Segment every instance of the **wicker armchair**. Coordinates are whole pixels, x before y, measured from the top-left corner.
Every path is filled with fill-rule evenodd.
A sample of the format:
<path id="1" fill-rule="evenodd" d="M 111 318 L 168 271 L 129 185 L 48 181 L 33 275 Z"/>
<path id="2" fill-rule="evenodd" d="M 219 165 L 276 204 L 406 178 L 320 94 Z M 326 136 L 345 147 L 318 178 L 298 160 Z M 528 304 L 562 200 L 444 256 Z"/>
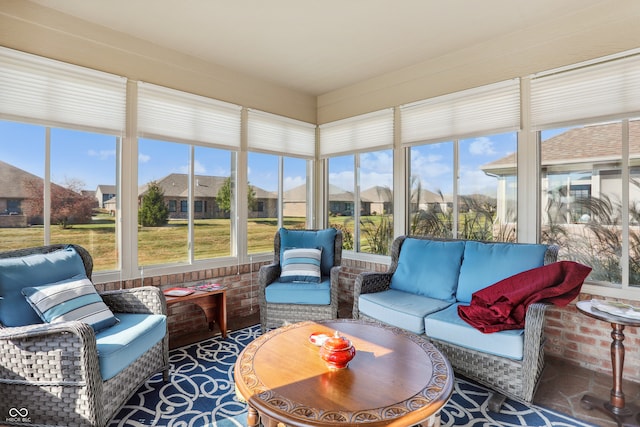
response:
<path id="1" fill-rule="evenodd" d="M 522 360 L 516 360 L 466 348 L 448 342 L 426 337 L 445 354 L 455 371 L 488 387 L 497 392 L 490 401 L 490 409 L 498 412 L 506 396 L 522 402 L 531 403 L 544 367 L 544 314 L 548 305 L 544 303 L 534 303 L 529 306 L 526 315 L 524 338 L 524 356 Z M 366 293 L 379 292 L 389 289 L 392 277 L 398 266 L 398 261 L 402 245 L 407 236 L 402 236 L 395 239 L 391 252 L 391 262 L 387 272 L 381 273 L 369 272 L 361 273 L 355 281 L 354 288 L 353 318 L 360 318 L 379 321 L 366 316 L 359 311 L 359 296 Z M 547 249 L 544 259 L 544 265 L 557 261 L 558 246 L 551 245 Z M 414 238 L 421 238 L 418 236 L 410 236 Z"/>
<path id="2" fill-rule="evenodd" d="M 279 327 L 285 324 L 308 320 L 324 320 L 337 318 L 338 310 L 338 281 L 340 270 L 342 250 L 342 233 L 337 229 L 333 245 L 333 265 L 329 271 L 322 271 L 322 276 L 330 276 L 330 301 L 329 305 L 313 304 L 291 304 L 267 302 L 265 289 L 280 277 L 281 269 L 280 261 L 281 251 L 281 239 L 280 232 L 276 232 L 274 239 L 274 263 L 260 267 L 259 276 L 259 284 L 258 295 L 260 310 L 261 327 L 263 332 L 269 329 Z M 314 232 L 319 230 L 291 230 L 295 232 Z"/>
<path id="3" fill-rule="evenodd" d="M 101 380 L 95 332 L 89 324 L 73 321 L 68 322 L 11 327 L 0 326 L 0 417 L 5 424 L 51 426 L 105 426 L 110 419 L 137 389 L 151 376 L 163 370 L 164 380 L 168 380 L 168 335 L 138 359 L 114 377 L 106 381 Z M 101 293 L 102 298 L 114 313 L 166 314 L 166 302 L 160 290 L 151 286 Z M 48 253 L 70 246 L 74 247 L 83 261 L 87 276 L 91 278 L 93 265 L 91 255 L 78 245 L 51 245 L 0 253 L 0 258 L 18 257 L 39 253 Z M 19 422 L 26 410 L 28 419 L 26 424 Z"/>

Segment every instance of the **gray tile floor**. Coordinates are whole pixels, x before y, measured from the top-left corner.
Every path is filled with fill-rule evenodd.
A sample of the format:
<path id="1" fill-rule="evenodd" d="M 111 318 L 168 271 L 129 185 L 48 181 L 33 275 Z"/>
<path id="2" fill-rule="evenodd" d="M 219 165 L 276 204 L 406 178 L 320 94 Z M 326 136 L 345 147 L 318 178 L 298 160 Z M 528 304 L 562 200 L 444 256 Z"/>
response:
<path id="1" fill-rule="evenodd" d="M 582 408 L 580 401 L 585 393 L 605 399 L 609 398 L 613 378 L 607 374 L 595 372 L 585 368 L 579 367 L 563 360 L 547 356 L 543 375 L 538 389 L 534 398 L 534 404 L 570 415 L 578 419 L 603 427 L 616 427 L 617 423 L 611 418 L 595 409 L 589 410 Z M 628 405 L 633 406 L 640 398 L 640 384 L 623 380 L 622 388 Z M 624 420 L 629 423 L 634 420 Z"/>

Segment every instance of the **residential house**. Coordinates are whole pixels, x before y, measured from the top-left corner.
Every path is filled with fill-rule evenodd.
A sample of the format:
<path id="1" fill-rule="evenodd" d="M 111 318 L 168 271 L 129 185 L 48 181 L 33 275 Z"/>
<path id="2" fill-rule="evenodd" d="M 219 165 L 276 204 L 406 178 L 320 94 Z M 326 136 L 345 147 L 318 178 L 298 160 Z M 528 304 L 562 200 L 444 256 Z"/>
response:
<path id="1" fill-rule="evenodd" d="M 42 213 L 43 207 L 43 179 L 22 169 L 0 160 L 0 228 L 13 227 L 26 227 L 30 225 L 43 223 Z M 52 182 L 51 187 L 52 198 L 65 199 L 67 204 L 83 198 L 92 199 L 92 195 L 79 194 L 56 184 Z M 57 204 L 52 202 L 52 210 L 56 208 Z M 28 206 L 29 202 L 33 206 Z"/>
<path id="2" fill-rule="evenodd" d="M 228 178 L 219 176 L 196 175 L 195 178 L 193 211 L 195 219 L 229 218 L 229 212 L 220 209 L 216 201 L 216 197 Z M 172 173 L 155 182 L 163 191 L 165 201 L 169 211 L 169 219 L 188 219 L 188 174 Z M 277 196 L 273 193 L 255 186 L 251 186 L 255 194 L 255 200 L 254 209 L 250 210 L 249 216 L 253 218 L 267 218 L 276 216 L 277 208 Z M 139 189 L 138 200 L 140 204 L 150 185 L 146 184 Z"/>
<path id="3" fill-rule="evenodd" d="M 590 214 L 583 203 L 575 203 L 586 198 L 608 198 L 615 206 L 622 202 L 622 130 L 620 122 L 613 122 L 572 128 L 541 142 L 541 206 L 547 207 L 553 199 L 562 206 L 549 212 L 553 216 L 543 215 L 543 224 L 551 220 L 557 223 L 579 223 L 588 221 Z M 516 157 L 514 153 L 483 166 L 482 170 L 486 173 L 498 177 L 497 208 L 498 216 L 502 222 L 508 222 L 516 200 L 507 195 L 514 193 L 507 188 L 515 183 Z M 640 210 L 640 121 L 629 121 L 629 180 L 634 185 L 629 186 L 630 209 Z"/>
<path id="4" fill-rule="evenodd" d="M 95 191 L 95 197 L 98 202 L 98 207 L 101 208 L 106 209 L 105 203 L 111 199 L 117 196 L 117 190 L 115 185 L 106 185 L 102 184 L 98 185 Z"/>

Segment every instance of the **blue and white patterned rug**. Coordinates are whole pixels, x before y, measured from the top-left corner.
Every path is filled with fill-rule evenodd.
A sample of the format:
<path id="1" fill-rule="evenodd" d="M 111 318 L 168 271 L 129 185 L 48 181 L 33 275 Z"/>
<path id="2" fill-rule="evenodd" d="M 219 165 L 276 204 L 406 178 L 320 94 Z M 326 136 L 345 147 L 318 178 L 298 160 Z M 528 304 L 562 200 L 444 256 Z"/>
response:
<path id="1" fill-rule="evenodd" d="M 237 356 L 247 344 L 261 334 L 258 325 L 230 333 L 226 339 L 216 338 L 172 350 L 170 354 L 171 382 L 163 383 L 161 374 L 155 375 L 125 404 L 112 420 L 108 427 L 130 426 L 135 427 L 149 426 L 168 427 L 229 427 L 246 425 L 246 405 L 236 400 L 233 376 L 233 369 Z M 495 427 L 499 426 L 560 427 L 594 427 L 564 415 L 534 406 L 527 406 L 509 399 L 505 403 L 500 414 L 489 411 L 487 405 L 489 394 L 486 389 L 463 379 L 456 379 L 454 392 L 450 400 L 441 411 L 441 426 Z"/>

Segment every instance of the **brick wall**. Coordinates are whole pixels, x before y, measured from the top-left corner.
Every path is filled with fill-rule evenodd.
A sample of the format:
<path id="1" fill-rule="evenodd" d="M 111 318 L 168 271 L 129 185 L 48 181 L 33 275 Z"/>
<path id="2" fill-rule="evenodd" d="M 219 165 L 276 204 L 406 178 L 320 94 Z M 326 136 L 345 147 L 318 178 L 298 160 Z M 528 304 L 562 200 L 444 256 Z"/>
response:
<path id="1" fill-rule="evenodd" d="M 222 284 L 226 287 L 227 309 L 227 320 L 238 319 L 251 316 L 259 312 L 257 297 L 258 271 L 261 265 L 266 263 L 255 263 L 237 266 L 223 267 L 187 273 L 181 273 L 144 278 L 144 286 L 156 286 L 162 289 L 203 281 L 209 281 Z M 184 303 L 172 305 L 168 311 L 168 327 L 170 336 L 181 336 L 208 329 L 208 325 L 203 312 L 197 305 Z M 96 285 L 99 290 L 107 290 L 120 289 L 120 282 L 110 282 Z M 140 279 L 123 281 L 122 288 L 126 289 L 141 286 Z"/>
<path id="2" fill-rule="evenodd" d="M 578 312 L 573 303 L 565 307 L 552 306 L 547 309 L 545 330 L 547 338 L 545 345 L 545 354 L 563 359 L 570 363 L 607 374 L 611 373 L 610 349 L 611 341 L 611 328 L 609 324 L 586 316 Z M 254 263 L 237 266 L 209 269 L 195 272 L 174 274 L 156 277 L 145 277 L 144 284 L 164 288 L 202 280 L 213 281 L 227 286 L 227 315 L 230 322 L 256 315 L 259 310 L 257 298 L 258 272 L 260 266 L 267 263 Z M 339 281 L 340 285 L 339 317 L 351 317 L 353 300 L 353 286 L 358 273 L 365 271 L 386 271 L 388 265 L 384 264 L 344 259 Z M 179 304 L 171 308 L 168 320 L 170 336 L 188 334 L 207 326 L 203 313 L 197 306 L 190 304 Z M 624 379 L 640 382 L 640 358 L 637 353 L 640 342 L 637 328 L 627 327 L 625 333 L 626 356 L 624 370 Z M 120 289 L 120 282 L 97 284 L 98 290 Z M 124 281 L 121 287 L 128 288 L 140 286 L 140 279 Z M 581 294 L 578 299 L 583 300 L 591 299 L 593 295 Z"/>
<path id="3" fill-rule="evenodd" d="M 552 306 L 547 309 L 545 330 L 547 338 L 545 349 L 545 354 L 552 355 L 592 370 L 611 374 L 611 369 L 610 351 L 611 347 L 611 324 L 583 315 L 576 308 L 574 303 L 564 307 L 558 307 Z M 626 352 L 623 377 L 636 382 L 640 381 L 640 358 L 637 352 L 640 342 L 638 327 L 625 327 L 624 332 L 625 338 L 623 342 Z M 589 300 L 593 298 L 606 299 L 602 297 L 583 293 L 579 296 L 578 300 Z M 633 304 L 638 304 L 634 301 L 617 299 L 615 300 Z"/>

